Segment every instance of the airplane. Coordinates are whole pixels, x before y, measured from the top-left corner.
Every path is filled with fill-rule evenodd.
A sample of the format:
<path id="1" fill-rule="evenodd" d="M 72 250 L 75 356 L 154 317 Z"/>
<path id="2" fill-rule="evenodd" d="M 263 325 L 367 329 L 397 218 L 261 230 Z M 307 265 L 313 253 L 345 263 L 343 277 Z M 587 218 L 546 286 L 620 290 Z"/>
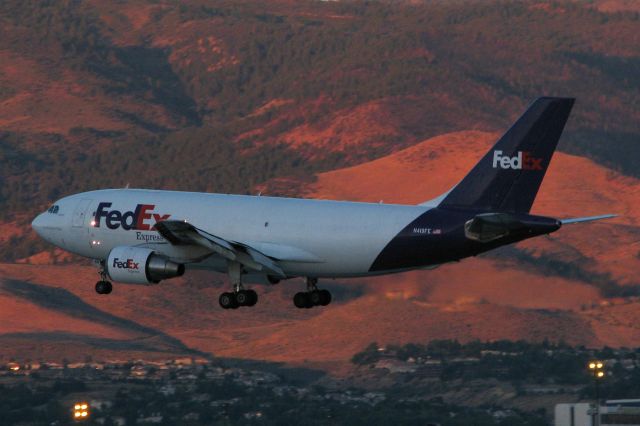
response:
<path id="1" fill-rule="evenodd" d="M 274 284 L 286 279 L 301 277 L 306 278 L 306 290 L 294 294 L 293 303 L 299 309 L 328 305 L 333 300 L 330 291 L 317 287 L 318 279 L 361 277 L 432 268 L 530 238 L 555 232 L 564 225 L 615 217 L 611 214 L 569 219 L 558 219 L 529 213 L 575 100 L 571 98 L 539 97 L 455 187 L 435 199 L 416 205 L 405 205 L 137 189 L 106 189 L 80 193 L 62 198 L 33 220 L 32 227 L 41 238 L 65 250 L 94 260 L 99 268 L 100 279 L 94 287 L 98 294 L 112 293 L 111 280 L 123 283 L 149 285 L 184 275 L 185 269 L 208 269 L 228 274 L 232 289 L 219 295 L 219 305 L 225 309 L 254 306 L 258 300 L 256 290 L 245 288 L 244 283 L 257 280 Z"/>

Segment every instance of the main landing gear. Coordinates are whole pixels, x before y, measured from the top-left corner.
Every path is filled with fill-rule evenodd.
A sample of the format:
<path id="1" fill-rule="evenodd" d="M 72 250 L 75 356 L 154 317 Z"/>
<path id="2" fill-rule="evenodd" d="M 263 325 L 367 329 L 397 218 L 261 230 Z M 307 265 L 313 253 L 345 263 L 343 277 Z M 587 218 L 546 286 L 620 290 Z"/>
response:
<path id="1" fill-rule="evenodd" d="M 243 289 L 235 290 L 235 288 L 233 292 L 225 292 L 220 295 L 219 299 L 219 303 L 222 308 L 227 309 L 236 309 L 241 306 L 245 306 L 250 307 L 254 306 L 258 300 L 258 296 L 256 292 L 252 289 L 246 290 Z"/>
<path id="2" fill-rule="evenodd" d="M 100 262 L 100 266 L 99 273 L 101 280 L 96 283 L 95 287 L 95 291 L 99 294 L 110 294 L 113 288 L 111 283 L 107 279 L 107 275 L 104 266 L 104 261 Z"/>
<path id="3" fill-rule="evenodd" d="M 317 278 L 307 277 L 306 281 L 307 287 L 307 292 L 299 292 L 295 294 L 293 301 L 295 306 L 300 309 L 308 309 L 317 306 L 325 306 L 329 305 L 332 299 L 331 293 L 325 289 L 317 289 Z"/>
<path id="4" fill-rule="evenodd" d="M 252 307 L 258 302 L 258 294 L 253 289 L 244 289 L 242 282 L 242 265 L 238 262 L 229 262 L 228 267 L 228 272 L 229 278 L 233 286 L 233 292 L 223 292 L 219 297 L 219 304 L 224 309 L 236 309 L 242 306 Z M 293 299 L 294 305 L 300 309 L 308 309 L 317 306 L 326 306 L 330 304 L 333 297 L 327 289 L 317 289 L 317 278 L 307 277 L 306 280 L 307 292 L 297 292 Z"/>
<path id="5" fill-rule="evenodd" d="M 242 283 L 242 265 L 237 262 L 230 262 L 228 269 L 228 273 L 234 289 L 233 292 L 225 292 L 220 295 L 219 300 L 220 306 L 224 309 L 236 309 L 241 306 L 253 307 L 257 303 L 258 299 L 257 293 L 253 289 L 244 290 Z"/>

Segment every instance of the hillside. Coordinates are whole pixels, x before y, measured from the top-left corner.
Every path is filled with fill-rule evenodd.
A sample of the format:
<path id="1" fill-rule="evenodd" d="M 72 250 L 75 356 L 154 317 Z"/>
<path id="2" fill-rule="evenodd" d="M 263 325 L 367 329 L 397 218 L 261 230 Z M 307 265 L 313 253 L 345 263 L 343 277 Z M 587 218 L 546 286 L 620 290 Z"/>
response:
<path id="1" fill-rule="evenodd" d="M 470 129 L 495 132 L 504 130 L 532 99 L 543 94 L 576 96 L 578 100 L 561 149 L 592 159 L 627 175 L 638 176 L 640 43 L 637 38 L 638 12 L 621 2 L 567 2 L 550 5 L 545 2 L 317 2 L 217 2 L 215 7 L 199 0 L 180 2 L 137 0 L 117 3 L 69 0 L 51 3 L 7 0 L 0 7 L 0 160 L 5 167 L 0 168 L 0 220 L 25 224 L 30 216 L 61 195 L 98 187 L 127 185 L 227 192 L 251 192 L 260 184 L 276 177 L 308 181 L 317 173 L 376 159 L 436 135 Z M 9 261 L 40 250 L 44 247 L 21 235 L 12 242 L 17 254 L 2 250 L 1 257 Z"/>
<path id="2" fill-rule="evenodd" d="M 325 309 L 301 311 L 292 307 L 291 298 L 303 285 L 299 278 L 270 287 L 258 287 L 262 300 L 253 310 L 223 311 L 217 307 L 217 296 L 225 287 L 226 278 L 215 274 L 189 272 L 185 277 L 149 287 L 117 285 L 113 294 L 105 298 L 95 294 L 92 287 L 96 277 L 95 269 L 74 265 L 0 265 L 0 301 L 3 307 L 0 320 L 4 325 L 0 339 L 10 344 L 1 356 L 10 357 L 24 352 L 38 357 L 41 345 L 56 356 L 73 357 L 67 345 L 76 342 L 96 357 L 166 357 L 168 353 L 205 354 L 288 362 L 338 370 L 355 353 L 374 340 L 383 343 L 425 342 L 434 339 L 482 340 L 511 339 L 564 341 L 576 345 L 636 346 L 640 340 L 640 305 L 635 271 L 638 267 L 638 182 L 580 157 L 559 153 L 554 158 L 533 210 L 541 214 L 568 216 L 616 212 L 621 216 L 608 222 L 570 226 L 547 239 L 540 238 L 487 255 L 434 269 L 391 276 L 323 283 L 335 294 L 335 302 Z M 317 180 L 299 190 L 310 196 L 323 198 L 415 203 L 439 194 L 457 182 L 495 138 L 494 134 L 471 131 L 438 136 L 372 162 L 317 175 Z M 605 297 L 609 291 L 624 294 L 625 288 L 636 297 Z M 549 266 L 544 259 L 551 257 L 556 263 Z M 606 277 L 602 282 L 592 277 Z"/>
<path id="3" fill-rule="evenodd" d="M 437 338 L 558 340 L 587 345 L 637 346 L 640 341 L 638 300 L 640 135 L 640 13 L 630 0 L 544 2 L 540 1 L 416 2 L 220 1 L 127 0 L 123 2 L 7 0 L 0 4 L 0 257 L 0 360 L 18 356 L 76 358 L 91 354 L 98 358 L 165 357 L 182 354 L 209 354 L 331 366 L 340 365 L 372 341 L 399 343 Z M 89 189 L 130 186 L 232 193 L 251 193 L 390 202 L 418 203 L 450 189 L 532 100 L 541 95 L 576 96 L 575 107 L 533 212 L 564 217 L 617 212 L 619 218 L 596 224 L 569 226 L 553 235 L 431 271 L 328 284 L 337 301 L 324 310 L 297 311 L 290 304 L 299 282 L 258 289 L 263 299 L 253 311 L 223 312 L 216 305 L 225 277 L 198 273 L 154 287 L 119 286 L 109 298 L 94 293 L 95 269 L 37 239 L 28 225 L 34 215 L 60 196 Z"/>

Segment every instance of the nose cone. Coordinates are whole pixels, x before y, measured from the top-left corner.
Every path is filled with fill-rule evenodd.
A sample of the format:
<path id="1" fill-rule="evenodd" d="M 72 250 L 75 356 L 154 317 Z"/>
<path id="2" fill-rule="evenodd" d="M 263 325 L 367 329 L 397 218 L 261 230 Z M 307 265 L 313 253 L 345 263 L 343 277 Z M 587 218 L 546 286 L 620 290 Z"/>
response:
<path id="1" fill-rule="evenodd" d="M 35 217 L 31 224 L 32 229 L 39 235 L 42 236 L 41 232 L 44 224 L 45 219 L 44 218 L 44 213 L 42 213 Z"/>

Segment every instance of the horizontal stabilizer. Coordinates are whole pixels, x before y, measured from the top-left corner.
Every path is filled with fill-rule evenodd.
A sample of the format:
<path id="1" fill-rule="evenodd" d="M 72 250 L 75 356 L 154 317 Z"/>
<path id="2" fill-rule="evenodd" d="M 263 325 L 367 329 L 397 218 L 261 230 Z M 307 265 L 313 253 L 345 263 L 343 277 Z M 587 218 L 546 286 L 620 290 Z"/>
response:
<path id="1" fill-rule="evenodd" d="M 604 215 L 593 216 L 585 217 L 572 218 L 564 219 L 560 219 L 560 221 L 563 225 L 568 224 L 578 223 L 585 222 L 593 221 L 617 217 L 617 215 L 615 214 L 606 214 Z"/>
<path id="2" fill-rule="evenodd" d="M 465 223 L 465 236 L 469 239 L 484 243 L 490 242 L 507 236 L 512 231 L 523 226 L 516 218 L 509 214 L 503 213 L 489 213 L 478 215 Z"/>
<path id="3" fill-rule="evenodd" d="M 483 243 L 489 243 L 501 239 L 517 237 L 524 235 L 537 235 L 548 234 L 555 231 L 560 228 L 560 224 L 558 220 L 546 217 L 523 214 L 495 213 L 487 213 L 477 215 L 472 219 L 466 222 L 464 226 L 465 234 L 467 239 Z"/>

